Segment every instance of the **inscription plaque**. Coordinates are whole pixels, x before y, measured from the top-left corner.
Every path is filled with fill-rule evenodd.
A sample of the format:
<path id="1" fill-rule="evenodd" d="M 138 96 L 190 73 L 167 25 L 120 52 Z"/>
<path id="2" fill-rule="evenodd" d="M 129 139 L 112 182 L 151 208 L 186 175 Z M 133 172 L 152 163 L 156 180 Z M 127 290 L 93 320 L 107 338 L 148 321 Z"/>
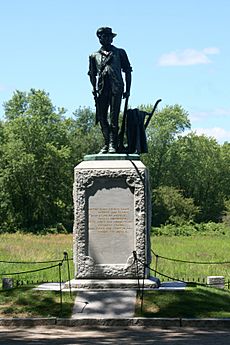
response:
<path id="1" fill-rule="evenodd" d="M 134 194 L 123 180 L 116 181 L 116 188 L 111 181 L 112 180 L 100 179 L 94 183 L 92 193 L 88 199 L 88 255 L 93 258 L 96 264 L 125 264 L 132 253 L 134 249 Z M 96 191 L 94 194 L 94 187 Z"/>

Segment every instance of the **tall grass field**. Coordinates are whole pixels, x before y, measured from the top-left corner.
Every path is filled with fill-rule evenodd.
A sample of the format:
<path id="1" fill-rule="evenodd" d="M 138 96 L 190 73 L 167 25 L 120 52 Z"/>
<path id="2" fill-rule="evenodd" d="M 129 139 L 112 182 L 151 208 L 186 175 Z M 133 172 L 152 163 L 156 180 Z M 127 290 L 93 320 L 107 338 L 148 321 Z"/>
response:
<path id="1" fill-rule="evenodd" d="M 189 237 L 177 236 L 167 237 L 169 236 L 154 236 L 151 238 L 152 258 L 152 263 L 151 268 L 156 269 L 156 258 L 155 254 L 159 256 L 157 260 L 157 271 L 163 275 L 157 274 L 161 281 L 165 281 L 169 280 L 164 275 L 183 280 L 190 281 L 206 282 L 207 276 L 224 276 L 226 283 L 230 278 L 230 238 L 223 235 L 215 236 L 194 235 Z M 195 263 L 187 263 L 176 261 L 178 260 L 194 262 Z"/>
<path id="2" fill-rule="evenodd" d="M 160 274 L 157 275 L 161 281 L 165 281 L 170 280 L 164 275 L 178 279 L 205 282 L 207 276 L 218 275 L 224 276 L 226 281 L 230 280 L 230 238 L 223 235 L 213 236 L 204 236 L 198 234 L 190 237 L 182 236 L 152 236 L 151 241 L 151 247 L 153 252 L 158 255 L 157 270 Z M 0 234 L 0 278 L 5 277 L 10 277 L 25 283 L 50 281 L 59 282 L 59 269 L 58 264 L 63 258 L 63 252 L 66 250 L 70 259 L 73 255 L 73 242 L 71 234 L 46 235 L 42 236 L 27 234 L 15 233 L 17 234 Z M 61 270 L 62 280 L 68 280 L 67 263 L 65 260 Z M 152 262 L 151 266 L 153 270 L 156 268 L 156 257 L 152 253 Z M 198 264 L 172 261 L 164 258 L 196 262 Z M 73 268 L 73 262 L 69 260 L 71 279 L 74 275 Z M 36 263 L 43 261 L 56 261 L 58 262 Z M 39 270 L 44 268 L 44 270 L 34 272 L 27 272 Z M 204 261 L 204 265 L 199 263 Z M 220 264 L 211 264 L 217 262 Z M 150 274 L 154 275 L 154 271 Z"/>
<path id="3" fill-rule="evenodd" d="M 21 284 L 33 283 L 49 281 L 58 282 L 60 277 L 58 264 L 61 262 L 64 256 L 64 251 L 68 252 L 68 257 L 72 258 L 73 253 L 72 248 L 72 235 L 67 235 L 63 234 L 39 236 L 37 235 L 16 233 L 14 234 L 0 234 L 0 278 L 7 277 L 13 278 Z M 61 277 L 63 281 L 68 280 L 68 271 L 67 262 L 66 259 L 61 267 Z M 73 278 L 73 264 L 71 259 L 69 262 L 70 266 L 71 278 Z"/>

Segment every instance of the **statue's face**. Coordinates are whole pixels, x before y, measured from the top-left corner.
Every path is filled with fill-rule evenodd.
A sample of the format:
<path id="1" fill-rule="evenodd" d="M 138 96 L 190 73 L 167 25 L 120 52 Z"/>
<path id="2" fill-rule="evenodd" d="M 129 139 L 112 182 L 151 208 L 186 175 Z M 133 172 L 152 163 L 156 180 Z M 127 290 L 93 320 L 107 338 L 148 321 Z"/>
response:
<path id="1" fill-rule="evenodd" d="M 103 46 L 107 46 L 111 44 L 113 40 L 113 36 L 109 34 L 101 34 L 99 40 L 100 42 Z"/>

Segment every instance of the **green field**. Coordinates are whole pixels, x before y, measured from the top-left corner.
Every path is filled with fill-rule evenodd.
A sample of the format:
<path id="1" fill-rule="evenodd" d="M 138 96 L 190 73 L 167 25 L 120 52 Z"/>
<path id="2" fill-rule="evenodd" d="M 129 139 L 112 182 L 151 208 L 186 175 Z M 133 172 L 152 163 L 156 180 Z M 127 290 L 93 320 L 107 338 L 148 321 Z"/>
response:
<path id="1" fill-rule="evenodd" d="M 206 281 L 206 277 L 214 275 L 224 276 L 226 283 L 230 278 L 230 241 L 229 237 L 221 236 L 211 236 L 195 235 L 197 236 L 181 237 L 177 236 L 169 237 L 164 236 L 152 237 L 152 249 L 155 254 L 159 255 L 157 267 L 157 271 L 164 274 L 177 279 L 202 282 Z M 160 256 L 187 261 L 200 262 L 204 262 L 208 264 L 183 263 L 168 260 L 160 257 Z M 155 268 L 156 262 L 156 257 L 152 254 L 152 268 Z M 158 276 L 162 281 L 168 279 L 159 275 Z M 221 264 L 210 264 L 216 262 Z"/>
<path id="2" fill-rule="evenodd" d="M 188 237 L 184 236 L 152 236 L 152 248 L 153 252 L 159 255 L 157 270 L 161 273 L 177 279 L 181 279 L 193 281 L 206 281 L 207 275 L 224 275 L 226 282 L 230 279 L 230 263 L 218 264 L 191 264 L 172 261 L 161 258 L 160 256 L 188 261 L 201 262 L 223 262 L 230 261 L 230 239 L 224 235 L 216 236 L 210 236 L 197 235 Z M 73 256 L 72 241 L 72 234 L 64 234 L 39 236 L 35 235 L 15 233 L 17 234 L 0 234 L 0 277 L 10 277 L 9 273 L 23 272 L 58 265 L 59 262 L 39 264 L 26 264 L 6 263 L 1 261 L 20 262 L 31 262 L 55 260 L 62 260 L 64 251 L 68 252 L 69 258 Z M 40 282 L 45 281 L 59 281 L 59 268 L 55 267 L 45 270 L 36 272 L 20 274 L 11 276 L 16 280 Z M 62 268 L 62 279 L 67 281 L 67 265 L 65 261 Z M 152 263 L 151 267 L 155 269 L 156 259 L 152 254 Z M 71 278 L 74 274 L 73 269 L 73 264 L 70 260 Z M 169 280 L 162 276 L 158 275 L 161 281 Z"/>
<path id="3" fill-rule="evenodd" d="M 58 264 L 64 257 L 63 252 L 67 251 L 69 258 L 72 258 L 72 235 L 64 235 L 64 234 L 40 236 L 28 234 L 23 234 L 18 233 L 14 234 L 0 234 L 0 277 L 12 277 L 16 281 L 24 282 L 24 284 L 34 282 L 52 281 L 57 282 L 59 281 L 59 269 Z M 62 279 L 67 281 L 68 277 L 67 262 L 64 261 L 61 271 Z M 36 272 L 15 274 L 11 276 L 10 273 L 24 272 L 37 270 L 45 268 L 43 270 Z M 71 279 L 73 276 L 73 264 L 71 260 L 70 263 Z M 40 264 L 34 262 L 49 261 L 54 261 L 56 260 L 60 260 L 56 262 L 49 262 Z M 55 265 L 57 267 L 48 268 Z M 17 262 L 24 262 L 22 263 L 15 263 Z"/>
<path id="4" fill-rule="evenodd" d="M 16 233 L 17 234 L 0 234 L 0 278 L 7 276 L 23 282 L 23 286 L 9 290 L 0 290 L 0 317 L 18 317 L 60 316 L 60 297 L 59 292 L 35 291 L 26 283 L 34 283 L 45 281 L 59 281 L 59 267 L 50 268 L 42 271 L 12 275 L 10 273 L 22 272 L 57 265 L 59 261 L 52 263 L 36 264 L 31 262 L 55 260 L 62 260 L 64 251 L 68 252 L 70 259 L 72 255 L 72 235 L 61 234 L 40 236 Z M 159 257 L 157 270 L 165 275 L 176 278 L 193 281 L 197 281 L 210 275 L 223 275 L 227 281 L 230 277 L 229 269 L 230 264 L 193 264 L 181 263 L 160 258 L 160 256 L 182 260 L 195 261 L 215 262 L 230 261 L 230 242 L 226 236 L 209 236 L 198 235 L 189 237 L 177 236 L 152 236 L 152 249 Z M 210 288 L 204 288 L 199 286 L 195 288 L 188 288 L 184 291 L 170 292 L 156 291 L 144 292 L 143 314 L 140 310 L 140 299 L 137 305 L 136 314 L 147 317 L 179 317 L 183 316 L 192 317 L 230 317 L 229 303 L 230 299 L 230 289 L 221 290 Z M 63 317 L 70 317 L 73 300 L 68 293 L 63 293 Z M 64 262 L 62 269 L 62 279 L 68 281 L 67 262 Z M 71 278 L 73 278 L 73 264 L 70 260 Z M 152 267 L 155 268 L 155 258 L 153 254 Z M 7 263 L 3 261 L 16 262 L 28 262 L 26 263 Z M 168 280 L 157 274 L 161 281 Z"/>

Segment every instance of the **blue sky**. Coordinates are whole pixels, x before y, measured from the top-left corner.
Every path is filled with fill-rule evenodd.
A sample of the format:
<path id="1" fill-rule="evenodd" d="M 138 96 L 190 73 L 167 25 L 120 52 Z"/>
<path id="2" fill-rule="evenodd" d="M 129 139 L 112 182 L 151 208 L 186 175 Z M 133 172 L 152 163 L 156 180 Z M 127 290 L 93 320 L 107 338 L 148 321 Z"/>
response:
<path id="1" fill-rule="evenodd" d="M 4 115 L 3 103 L 11 98 L 14 90 L 27 91 L 31 88 L 42 89 L 48 92 L 54 105 L 67 108 L 67 116 L 71 116 L 72 112 L 79 107 L 89 106 L 94 109 L 94 103 L 87 74 L 89 54 L 99 48 L 99 43 L 95 33 L 98 27 L 110 26 L 117 35 L 114 40 L 114 45 L 126 49 L 133 69 L 130 108 L 143 104 L 153 104 L 158 98 L 162 99 L 161 106 L 179 104 L 188 112 L 193 131 L 215 137 L 219 142 L 230 141 L 230 109 L 229 96 L 230 56 L 229 32 L 230 0 L 144 0 L 140 1 L 122 0 L 111 1 L 101 0 L 78 1 L 74 0 L 0 0 L 1 61 L 0 68 L 0 118 Z"/>

